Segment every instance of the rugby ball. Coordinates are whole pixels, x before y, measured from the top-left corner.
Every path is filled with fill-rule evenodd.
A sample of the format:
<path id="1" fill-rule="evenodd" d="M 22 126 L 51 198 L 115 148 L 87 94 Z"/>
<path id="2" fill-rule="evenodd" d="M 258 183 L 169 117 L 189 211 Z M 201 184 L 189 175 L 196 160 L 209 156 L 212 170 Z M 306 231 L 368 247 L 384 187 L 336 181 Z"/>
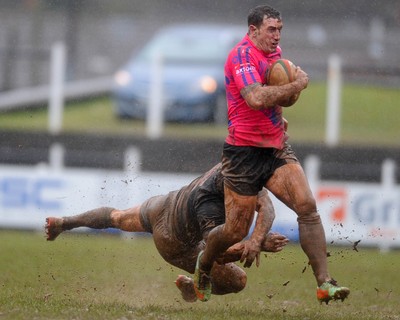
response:
<path id="1" fill-rule="evenodd" d="M 284 85 L 290 83 L 296 79 L 296 67 L 290 60 L 284 59 L 279 59 L 274 62 L 269 69 L 267 75 L 267 85 L 276 86 Z M 286 107 L 294 104 L 298 99 L 301 93 L 298 93 L 289 98 L 288 101 L 281 105 Z"/>

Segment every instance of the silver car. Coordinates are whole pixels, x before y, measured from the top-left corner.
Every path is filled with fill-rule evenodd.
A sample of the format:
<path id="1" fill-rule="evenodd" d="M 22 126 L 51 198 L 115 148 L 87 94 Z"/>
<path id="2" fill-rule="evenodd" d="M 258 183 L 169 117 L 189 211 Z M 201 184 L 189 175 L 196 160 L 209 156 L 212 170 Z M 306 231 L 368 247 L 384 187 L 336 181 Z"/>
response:
<path id="1" fill-rule="evenodd" d="M 224 63 L 229 51 L 244 35 L 246 31 L 243 27 L 221 24 L 179 24 L 164 28 L 154 36 L 146 46 L 129 62 L 115 74 L 114 80 L 113 97 L 115 104 L 115 112 L 118 117 L 127 118 L 146 119 L 151 89 L 152 70 L 152 63 L 157 55 L 161 56 L 162 66 L 162 103 L 165 121 L 178 122 L 204 122 L 213 121 L 217 123 L 225 123 L 227 110 L 225 96 Z"/>

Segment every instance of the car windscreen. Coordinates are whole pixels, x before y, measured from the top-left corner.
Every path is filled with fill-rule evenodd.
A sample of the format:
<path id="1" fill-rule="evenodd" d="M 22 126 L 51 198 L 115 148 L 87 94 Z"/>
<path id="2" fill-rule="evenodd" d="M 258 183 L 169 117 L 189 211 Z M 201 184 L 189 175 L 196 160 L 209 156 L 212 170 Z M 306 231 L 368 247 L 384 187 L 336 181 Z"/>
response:
<path id="1" fill-rule="evenodd" d="M 150 62 L 156 54 L 161 55 L 164 61 L 206 63 L 221 62 L 226 59 L 226 55 L 230 47 L 234 45 L 233 37 L 229 35 L 221 33 L 221 34 L 206 32 L 183 32 L 180 29 L 180 32 L 164 32 L 155 37 L 139 54 L 136 61 L 145 62 Z"/>

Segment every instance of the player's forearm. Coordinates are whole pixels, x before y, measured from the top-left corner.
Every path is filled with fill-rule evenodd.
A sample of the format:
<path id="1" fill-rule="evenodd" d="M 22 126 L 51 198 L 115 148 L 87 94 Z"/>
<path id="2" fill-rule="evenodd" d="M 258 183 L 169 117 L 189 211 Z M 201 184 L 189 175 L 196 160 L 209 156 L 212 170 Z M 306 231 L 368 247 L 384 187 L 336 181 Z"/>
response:
<path id="1" fill-rule="evenodd" d="M 266 234 L 269 232 L 272 226 L 275 216 L 273 205 L 268 195 L 267 191 L 264 189 L 259 192 L 257 202 L 257 209 L 258 213 L 256 221 L 254 230 L 250 238 L 255 244 L 260 245 L 264 239 Z"/>
<path id="2" fill-rule="evenodd" d="M 247 103 L 252 109 L 259 110 L 263 108 L 267 108 L 282 104 L 288 100 L 289 98 L 303 90 L 306 86 L 305 82 L 295 80 L 294 82 L 280 86 L 263 86 L 259 83 L 254 84 L 242 89 L 241 93 Z"/>
<path id="3" fill-rule="evenodd" d="M 251 241 L 256 245 L 261 247 L 261 245 L 265 238 L 265 235 L 270 231 L 274 219 L 274 215 L 272 218 L 269 211 L 264 207 L 258 210 L 258 213 L 255 225 L 253 232 L 250 237 L 250 241 Z"/>

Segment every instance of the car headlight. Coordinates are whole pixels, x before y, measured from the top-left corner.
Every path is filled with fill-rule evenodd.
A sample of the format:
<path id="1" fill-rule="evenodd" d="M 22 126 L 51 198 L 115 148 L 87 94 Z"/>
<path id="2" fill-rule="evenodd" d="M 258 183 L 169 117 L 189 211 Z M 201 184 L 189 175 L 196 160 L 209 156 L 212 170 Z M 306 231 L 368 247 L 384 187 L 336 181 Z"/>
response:
<path id="1" fill-rule="evenodd" d="M 200 80 L 200 86 L 203 91 L 209 94 L 210 94 L 214 93 L 217 89 L 217 82 L 213 77 L 209 76 L 203 76 Z"/>
<path id="2" fill-rule="evenodd" d="M 128 71 L 124 70 L 119 70 L 114 76 L 114 80 L 116 84 L 122 87 L 126 86 L 132 81 L 132 77 L 130 73 Z"/>

